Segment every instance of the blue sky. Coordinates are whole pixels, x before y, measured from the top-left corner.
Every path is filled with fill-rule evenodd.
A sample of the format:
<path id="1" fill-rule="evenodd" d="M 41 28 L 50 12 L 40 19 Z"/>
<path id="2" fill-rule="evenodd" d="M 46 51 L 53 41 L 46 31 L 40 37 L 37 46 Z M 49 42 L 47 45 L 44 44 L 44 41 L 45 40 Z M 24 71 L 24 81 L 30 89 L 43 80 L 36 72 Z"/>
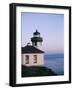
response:
<path id="1" fill-rule="evenodd" d="M 58 14 L 44 13 L 34 13 L 22 12 L 21 17 L 21 23 L 22 37 L 22 47 L 26 45 L 27 45 L 28 42 L 32 43 L 31 42 L 31 37 L 33 36 L 33 32 L 37 31 L 36 30 L 36 29 L 40 32 L 41 36 L 43 39 L 42 45 L 43 49 L 46 53 L 64 53 L 64 15 L 62 14 Z"/>

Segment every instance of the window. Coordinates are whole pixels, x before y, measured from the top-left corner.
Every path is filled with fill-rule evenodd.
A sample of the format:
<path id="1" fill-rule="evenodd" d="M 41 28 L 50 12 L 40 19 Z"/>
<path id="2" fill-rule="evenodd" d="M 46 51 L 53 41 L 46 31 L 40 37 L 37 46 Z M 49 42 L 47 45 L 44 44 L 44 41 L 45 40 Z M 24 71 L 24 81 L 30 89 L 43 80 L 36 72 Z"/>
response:
<path id="1" fill-rule="evenodd" d="M 25 58 L 25 64 L 29 64 L 29 55 L 26 55 Z"/>
<path id="2" fill-rule="evenodd" d="M 34 55 L 34 63 L 37 63 L 37 55 Z"/>
<path id="3" fill-rule="evenodd" d="M 37 46 L 37 42 L 35 42 L 35 46 Z"/>

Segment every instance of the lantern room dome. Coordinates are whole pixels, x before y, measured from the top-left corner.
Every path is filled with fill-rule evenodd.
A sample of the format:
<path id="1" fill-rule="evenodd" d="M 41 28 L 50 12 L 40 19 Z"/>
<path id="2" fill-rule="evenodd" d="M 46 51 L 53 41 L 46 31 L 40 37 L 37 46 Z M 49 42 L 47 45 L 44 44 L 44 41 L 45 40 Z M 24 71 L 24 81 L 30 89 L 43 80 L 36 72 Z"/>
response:
<path id="1" fill-rule="evenodd" d="M 40 34 L 37 29 L 33 34 L 33 37 L 31 39 L 32 42 L 42 42 L 43 40 L 41 36 L 40 38 Z"/>
<path id="2" fill-rule="evenodd" d="M 40 34 L 37 29 L 36 32 L 32 33 L 35 35 L 40 35 Z"/>

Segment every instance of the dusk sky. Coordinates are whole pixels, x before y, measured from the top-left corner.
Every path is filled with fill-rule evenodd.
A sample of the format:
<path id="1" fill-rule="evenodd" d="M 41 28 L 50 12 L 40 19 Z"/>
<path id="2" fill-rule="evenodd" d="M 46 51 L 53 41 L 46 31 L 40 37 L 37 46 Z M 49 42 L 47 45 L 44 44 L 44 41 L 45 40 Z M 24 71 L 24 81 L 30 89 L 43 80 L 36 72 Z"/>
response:
<path id="1" fill-rule="evenodd" d="M 33 37 L 33 32 L 37 31 L 36 30 L 36 29 L 40 32 L 41 36 L 43 39 L 42 45 L 43 49 L 46 53 L 64 53 L 64 15 L 62 14 L 58 14 L 44 13 L 46 14 L 42 13 L 32 13 L 22 12 L 21 17 L 21 23 L 22 37 L 22 47 L 26 45 L 28 44 L 26 43 L 30 42 L 32 45 L 31 41 L 31 37 Z"/>

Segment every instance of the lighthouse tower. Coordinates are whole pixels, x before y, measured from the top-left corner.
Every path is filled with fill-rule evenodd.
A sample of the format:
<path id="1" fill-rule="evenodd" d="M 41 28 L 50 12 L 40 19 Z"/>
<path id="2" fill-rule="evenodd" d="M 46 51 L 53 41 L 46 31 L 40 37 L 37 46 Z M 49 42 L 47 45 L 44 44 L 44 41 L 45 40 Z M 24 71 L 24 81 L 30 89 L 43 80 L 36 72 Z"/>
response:
<path id="1" fill-rule="evenodd" d="M 42 50 L 42 42 L 43 40 L 41 36 L 40 38 L 40 34 L 37 29 L 33 34 L 33 37 L 31 38 L 32 44 L 33 46 L 41 50 Z"/>

